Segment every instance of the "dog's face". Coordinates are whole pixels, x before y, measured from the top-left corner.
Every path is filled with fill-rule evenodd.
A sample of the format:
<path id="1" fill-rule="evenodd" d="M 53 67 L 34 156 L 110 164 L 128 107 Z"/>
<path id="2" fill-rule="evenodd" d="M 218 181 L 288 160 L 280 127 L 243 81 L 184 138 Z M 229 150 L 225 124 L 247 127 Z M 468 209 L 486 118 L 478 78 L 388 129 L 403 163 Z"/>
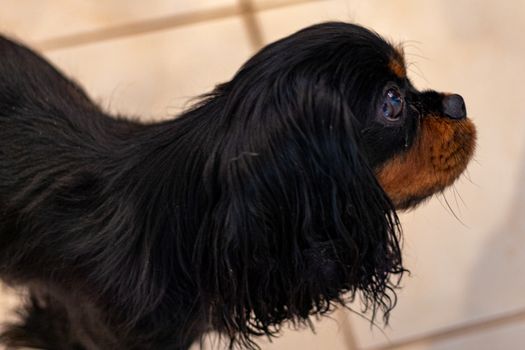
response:
<path id="1" fill-rule="evenodd" d="M 442 190 L 454 182 L 465 169 L 474 152 L 476 135 L 475 127 L 467 117 L 465 104 L 461 95 L 431 91 L 418 91 L 412 84 L 407 75 L 404 54 L 401 47 L 394 47 L 375 34 L 362 28 L 353 27 L 345 42 L 337 37 L 343 34 L 332 32 L 333 40 L 329 37 L 318 47 L 319 56 L 311 58 L 310 66 L 319 65 L 315 79 L 328 80 L 332 86 L 337 85 L 350 107 L 349 117 L 358 134 L 359 144 L 369 165 L 374 171 L 380 183 L 397 209 L 407 209 L 415 206 L 433 194 Z M 322 71 L 322 65 L 333 67 Z M 336 72 L 340 77 L 330 76 Z M 329 46 L 340 44 L 339 48 Z"/>
<path id="2" fill-rule="evenodd" d="M 420 92 L 411 83 L 407 76 L 403 54 L 399 49 L 389 47 L 388 54 L 377 63 L 373 70 L 382 73 L 373 91 L 365 97 L 358 97 L 354 103 L 358 105 L 363 125 L 361 134 L 369 163 L 374 169 L 381 185 L 392 201 L 397 209 L 405 209 L 413 207 L 433 194 L 442 190 L 454 182 L 465 169 L 474 152 L 476 134 L 474 126 L 467 117 L 465 105 L 462 96 L 455 94 L 441 93 L 429 90 Z"/>

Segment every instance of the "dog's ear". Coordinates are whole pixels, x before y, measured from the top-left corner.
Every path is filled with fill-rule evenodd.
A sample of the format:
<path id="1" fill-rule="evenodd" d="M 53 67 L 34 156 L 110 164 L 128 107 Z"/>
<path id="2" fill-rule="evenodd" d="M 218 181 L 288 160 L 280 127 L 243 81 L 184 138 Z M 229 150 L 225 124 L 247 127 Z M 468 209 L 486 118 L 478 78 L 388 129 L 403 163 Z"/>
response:
<path id="1" fill-rule="evenodd" d="M 0 109 L 4 110 L 15 111 L 19 109 L 31 110 L 31 112 L 60 114 L 65 112 L 98 111 L 98 107 L 92 103 L 83 90 L 42 57 L 26 47 L 0 35 Z"/>
<path id="2" fill-rule="evenodd" d="M 197 240 L 195 263 L 199 270 L 201 289 L 210 294 L 210 301 L 223 317 L 219 324 L 230 332 L 271 334 L 281 321 L 288 319 L 303 321 L 311 314 L 329 312 L 333 302 L 344 302 L 342 294 L 349 292 L 350 299 L 359 293 L 366 304 L 375 311 L 378 307 L 387 313 L 396 301 L 390 274 L 402 274 L 398 221 L 391 202 L 381 188 L 360 149 L 356 121 L 345 98 L 330 82 L 320 78 L 305 77 L 300 71 L 278 79 L 251 82 L 250 75 L 241 73 L 232 82 L 219 87 L 211 99 L 225 101 L 220 116 L 223 136 L 209 160 L 205 172 L 209 206 Z"/>

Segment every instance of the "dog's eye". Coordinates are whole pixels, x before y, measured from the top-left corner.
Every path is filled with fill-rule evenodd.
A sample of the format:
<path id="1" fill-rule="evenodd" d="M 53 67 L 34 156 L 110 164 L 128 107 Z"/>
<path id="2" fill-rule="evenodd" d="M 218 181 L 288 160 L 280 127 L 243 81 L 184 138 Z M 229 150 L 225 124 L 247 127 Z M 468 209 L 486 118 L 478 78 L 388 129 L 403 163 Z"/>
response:
<path id="1" fill-rule="evenodd" d="M 401 112 L 403 108 L 403 99 L 401 95 L 397 89 L 392 88 L 387 90 L 385 94 L 385 98 L 381 107 L 381 111 L 380 111 L 382 115 L 385 119 L 394 121 L 399 119 Z"/>

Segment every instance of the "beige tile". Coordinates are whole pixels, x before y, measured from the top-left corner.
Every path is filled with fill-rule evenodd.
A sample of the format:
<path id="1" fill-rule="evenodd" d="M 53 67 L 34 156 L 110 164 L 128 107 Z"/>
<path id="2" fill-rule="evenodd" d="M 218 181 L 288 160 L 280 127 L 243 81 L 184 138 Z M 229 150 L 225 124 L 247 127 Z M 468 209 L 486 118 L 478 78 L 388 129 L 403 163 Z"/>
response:
<path id="1" fill-rule="evenodd" d="M 496 328 L 488 331 L 470 334 L 441 341 L 431 342 L 422 342 L 411 346 L 409 345 L 396 349 L 403 350 L 501 350 L 525 349 L 525 323 L 517 323 L 508 326 Z"/>
<path id="2" fill-rule="evenodd" d="M 314 321 L 314 326 L 315 334 L 310 328 L 299 330 L 285 329 L 280 337 L 272 340 L 272 342 L 262 339 L 259 343 L 263 350 L 282 350 L 286 349 L 317 350 L 323 350 L 327 349 L 334 350 L 351 350 L 356 349 L 350 345 L 353 343 L 348 338 L 349 326 L 349 322 L 343 322 L 337 313 L 329 317 Z"/>
<path id="3" fill-rule="evenodd" d="M 418 87 L 459 92 L 466 98 L 468 112 L 479 128 L 479 145 L 475 160 L 464 177 L 443 197 L 435 199 L 418 209 L 401 217 L 405 231 L 405 262 L 413 274 L 404 280 L 398 306 L 393 313 L 390 329 L 370 331 L 369 323 L 358 318 L 352 318 L 361 345 L 368 346 L 386 343 L 387 339 L 396 340 L 525 306 L 525 279 L 517 276 L 525 276 L 525 220 L 522 215 L 525 205 L 525 141 L 525 106 L 522 101 L 522 87 L 525 76 L 522 66 L 525 59 L 525 43 L 520 37 L 525 27 L 525 6 L 523 2 L 477 2 L 474 8 L 469 1 L 391 1 L 331 1 L 303 5 L 263 12 L 260 16 L 265 40 L 270 41 L 313 23 L 329 20 L 349 20 L 373 28 L 390 39 L 405 43 L 412 78 Z M 446 200 L 460 219 L 456 219 L 447 207 Z"/>
<path id="4" fill-rule="evenodd" d="M 298 349 L 303 350 L 355 350 L 356 348 L 352 346 L 352 342 L 347 333 L 349 330 L 348 322 L 336 312 L 329 318 L 325 318 L 322 320 L 313 320 L 314 332 L 309 328 L 297 329 L 285 328 L 280 336 L 276 338 L 269 339 L 262 337 L 258 339 L 257 343 L 262 350 L 294 350 Z M 227 349 L 227 343 L 223 338 L 222 342 L 214 333 L 206 338 L 204 345 L 203 350 L 216 350 Z M 191 350 L 199 350 L 198 346 L 194 345 Z"/>
<path id="5" fill-rule="evenodd" d="M 289 35 L 302 28 L 319 22 L 331 20 L 348 20 L 346 5 L 340 1 L 328 0 L 326 1 L 314 1 L 306 2 L 282 8 L 272 9 L 259 12 L 257 16 L 258 20 L 262 27 L 262 34 L 266 44 L 285 36 Z M 266 0 L 256 0 L 260 4 L 265 4 L 270 3 Z"/>
<path id="6" fill-rule="evenodd" d="M 231 18 L 204 24 L 181 27 L 176 29 L 116 40 L 106 41 L 89 45 L 49 52 L 47 56 L 70 76 L 81 83 L 95 99 L 112 111 L 148 117 L 163 117 L 176 114 L 187 104 L 189 99 L 209 91 L 218 83 L 229 79 L 251 53 L 241 19 Z"/>
<path id="7" fill-rule="evenodd" d="M 92 1 L 82 0 L 30 0 L 18 1 L 0 0 L 0 32 L 8 33 L 27 40 L 36 41 L 52 37 L 67 35 L 133 22 L 214 8 L 235 5 L 236 0 L 159 0 L 147 2 L 136 0 Z"/>

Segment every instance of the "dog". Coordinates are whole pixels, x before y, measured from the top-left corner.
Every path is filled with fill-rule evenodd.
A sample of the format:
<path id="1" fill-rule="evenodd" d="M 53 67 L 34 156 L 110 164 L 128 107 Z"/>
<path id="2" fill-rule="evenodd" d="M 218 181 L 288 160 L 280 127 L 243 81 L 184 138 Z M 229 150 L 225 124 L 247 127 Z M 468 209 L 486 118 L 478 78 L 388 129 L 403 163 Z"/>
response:
<path id="1" fill-rule="evenodd" d="M 371 31 L 355 24 L 331 22 L 311 26 L 263 48 L 244 64 L 231 80 L 218 86 L 175 119 L 152 123 L 107 114 L 91 101 L 84 91 L 39 55 L 7 38 L 0 38 L 0 277 L 8 284 L 27 288 L 28 298 L 18 321 L 7 326 L 0 340 L 7 346 L 55 349 L 187 349 L 209 331 L 216 331 L 230 341 L 228 346 L 253 349 L 258 336 L 275 336 L 286 321 L 298 326 L 308 324 L 310 316 L 322 316 L 359 296 L 365 309 L 386 319 L 394 306 L 401 276 L 406 272 L 401 255 L 401 230 L 396 210 L 409 210 L 453 183 L 462 174 L 474 153 L 476 134 L 461 95 L 417 90 L 408 79 L 403 51 Z"/>

